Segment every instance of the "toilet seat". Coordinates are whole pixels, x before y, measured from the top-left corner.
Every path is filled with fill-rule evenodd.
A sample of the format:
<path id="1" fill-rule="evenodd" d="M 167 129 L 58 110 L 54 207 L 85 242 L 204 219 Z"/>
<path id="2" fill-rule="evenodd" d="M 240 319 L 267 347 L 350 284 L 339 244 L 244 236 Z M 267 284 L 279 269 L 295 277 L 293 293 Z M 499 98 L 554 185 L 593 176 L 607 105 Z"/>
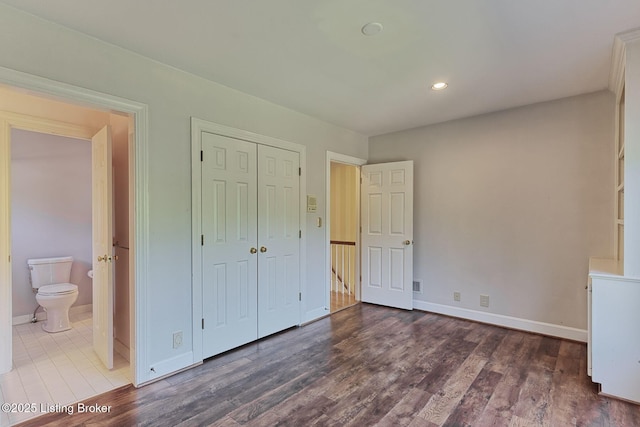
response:
<path id="1" fill-rule="evenodd" d="M 38 294 L 44 296 L 68 295 L 78 291 L 78 286 L 70 283 L 59 283 L 61 284 L 56 284 L 41 286 L 43 287 L 38 288 Z"/>

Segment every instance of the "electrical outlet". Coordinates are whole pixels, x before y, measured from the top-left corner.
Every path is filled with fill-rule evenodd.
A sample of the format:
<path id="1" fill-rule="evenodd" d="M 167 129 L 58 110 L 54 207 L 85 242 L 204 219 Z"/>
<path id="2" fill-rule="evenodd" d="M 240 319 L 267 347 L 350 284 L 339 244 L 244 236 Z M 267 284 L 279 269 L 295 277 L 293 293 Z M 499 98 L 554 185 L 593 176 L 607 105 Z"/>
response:
<path id="1" fill-rule="evenodd" d="M 480 306 L 483 307 L 489 307 L 489 296 L 487 295 L 480 295 Z"/>
<path id="2" fill-rule="evenodd" d="M 461 293 L 456 291 L 456 292 L 453 293 L 453 297 L 454 301 L 459 302 L 461 301 Z"/>
<path id="3" fill-rule="evenodd" d="M 176 349 L 180 347 L 182 345 L 183 341 L 183 333 L 182 331 L 178 331 L 173 334 L 173 348 Z"/>

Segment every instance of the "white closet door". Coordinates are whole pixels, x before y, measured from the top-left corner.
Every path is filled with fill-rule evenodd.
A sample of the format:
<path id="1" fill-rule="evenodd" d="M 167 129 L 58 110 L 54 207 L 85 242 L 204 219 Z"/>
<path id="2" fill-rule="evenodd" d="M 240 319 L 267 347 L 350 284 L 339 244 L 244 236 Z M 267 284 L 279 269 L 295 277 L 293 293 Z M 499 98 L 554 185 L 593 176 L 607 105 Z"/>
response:
<path id="1" fill-rule="evenodd" d="M 405 161 L 362 166 L 361 202 L 362 290 L 362 301 L 382 305 L 412 310 L 413 287 L 413 161 Z"/>
<path id="2" fill-rule="evenodd" d="M 282 330 L 300 324 L 299 295 L 299 232 L 300 228 L 299 191 L 300 186 L 299 165 L 299 153 L 267 146 L 262 145 L 258 147 L 258 201 L 259 205 L 258 228 L 259 259 L 258 264 L 258 334 L 260 338 Z"/>
<path id="3" fill-rule="evenodd" d="M 203 132 L 202 137 L 202 220 L 203 240 L 202 259 L 203 313 L 204 322 L 203 341 L 203 358 L 226 351 L 257 339 L 257 253 L 252 253 L 252 248 L 257 248 L 257 177 L 256 144 Z"/>

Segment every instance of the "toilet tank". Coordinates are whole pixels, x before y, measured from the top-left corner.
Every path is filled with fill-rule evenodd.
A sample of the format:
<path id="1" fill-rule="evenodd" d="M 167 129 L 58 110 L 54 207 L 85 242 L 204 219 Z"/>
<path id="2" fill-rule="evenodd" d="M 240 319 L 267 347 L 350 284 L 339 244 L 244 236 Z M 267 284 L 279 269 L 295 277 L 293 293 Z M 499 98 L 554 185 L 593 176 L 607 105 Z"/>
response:
<path id="1" fill-rule="evenodd" d="M 68 283 L 70 279 L 71 268 L 73 261 L 73 257 L 58 257 L 54 258 L 28 259 L 27 262 L 30 273 L 30 279 L 32 287 L 36 289 L 46 285 L 61 283 Z"/>

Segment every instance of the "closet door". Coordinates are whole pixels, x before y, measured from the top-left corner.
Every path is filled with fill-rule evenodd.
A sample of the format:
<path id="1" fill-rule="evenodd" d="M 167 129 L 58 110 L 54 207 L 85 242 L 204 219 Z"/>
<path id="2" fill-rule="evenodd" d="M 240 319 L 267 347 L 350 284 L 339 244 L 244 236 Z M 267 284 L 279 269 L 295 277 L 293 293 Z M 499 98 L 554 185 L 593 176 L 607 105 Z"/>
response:
<path id="1" fill-rule="evenodd" d="M 257 339 L 257 252 L 257 175 L 256 144 L 202 132 L 202 222 L 203 238 L 202 259 L 203 313 L 204 322 L 203 339 L 203 358 L 226 351 Z"/>
<path id="2" fill-rule="evenodd" d="M 300 317 L 299 300 L 299 232 L 300 228 L 299 191 L 300 186 L 299 165 L 299 153 L 267 146 L 258 145 L 258 242 L 259 248 L 258 271 L 258 337 L 260 338 L 299 324 Z"/>

